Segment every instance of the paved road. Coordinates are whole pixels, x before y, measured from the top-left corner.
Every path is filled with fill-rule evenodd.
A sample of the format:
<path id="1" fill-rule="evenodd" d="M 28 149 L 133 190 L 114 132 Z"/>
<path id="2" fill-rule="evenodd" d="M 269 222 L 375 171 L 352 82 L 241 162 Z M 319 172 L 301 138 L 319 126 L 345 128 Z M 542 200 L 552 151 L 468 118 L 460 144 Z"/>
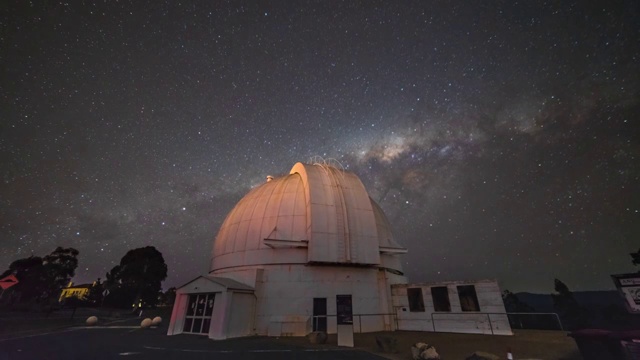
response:
<path id="1" fill-rule="evenodd" d="M 207 359 L 226 360 L 230 359 L 291 360 L 295 359 L 330 360 L 336 359 L 365 360 L 384 360 L 380 357 L 363 351 L 325 346 L 310 347 L 295 345 L 265 337 L 233 339 L 224 341 L 214 341 L 202 336 L 186 335 L 166 336 L 166 328 L 146 329 L 123 327 L 106 328 L 69 329 L 31 336 L 0 340 L 0 360 L 65 359 L 129 359 L 133 360 L 146 359 L 178 359 L 182 360 L 197 359 Z"/>

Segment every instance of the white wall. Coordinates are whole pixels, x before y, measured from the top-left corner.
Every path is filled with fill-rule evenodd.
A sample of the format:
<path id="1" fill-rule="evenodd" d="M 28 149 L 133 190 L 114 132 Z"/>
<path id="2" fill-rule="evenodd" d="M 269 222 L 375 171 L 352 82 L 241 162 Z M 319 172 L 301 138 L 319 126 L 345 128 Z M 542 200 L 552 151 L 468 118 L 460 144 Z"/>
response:
<path id="1" fill-rule="evenodd" d="M 231 298 L 233 293 L 226 291 L 217 293 L 216 293 L 208 337 L 215 340 L 225 339 L 228 337 L 227 330 L 230 317 L 231 305 Z"/>
<path id="2" fill-rule="evenodd" d="M 466 333 L 512 335 L 512 333 L 501 296 L 501 292 L 497 282 L 492 280 L 483 280 L 475 282 L 450 282 L 427 284 L 401 284 L 392 286 L 392 301 L 398 317 L 398 326 L 400 330 L 428 331 Z M 457 287 L 461 285 L 474 285 L 480 310 L 479 312 L 463 312 L 460 303 Z M 451 312 L 435 312 L 431 292 L 431 288 L 435 286 L 447 286 L 451 308 Z M 407 288 L 421 288 L 425 310 L 424 312 L 411 312 L 407 295 Z"/>
<path id="3" fill-rule="evenodd" d="M 389 290 L 388 278 L 378 273 L 388 274 L 375 268 L 319 266 L 293 264 L 291 265 L 266 265 L 261 267 L 263 271 L 256 271 L 255 292 L 257 299 L 255 325 L 256 333 L 260 335 L 279 336 L 300 336 L 308 334 L 312 330 L 313 298 L 327 298 L 327 314 L 336 315 L 336 295 L 352 294 L 353 314 L 388 314 L 393 312 L 389 298 Z M 354 317 L 354 330 L 366 332 L 390 330 L 395 327 L 393 317 L 377 315 L 375 316 Z M 219 272 L 215 271 L 211 275 L 239 278 L 246 276 L 249 272 L 245 268 L 235 276 L 232 271 Z M 336 317 L 331 315 L 328 319 L 328 333 L 336 333 Z M 405 278 L 390 274 L 395 282 L 400 281 Z M 252 282 L 245 279 L 244 283 L 251 284 Z"/>
<path id="4" fill-rule="evenodd" d="M 177 293 L 175 299 L 167 335 L 174 335 L 181 334 L 183 331 L 184 322 L 188 300 L 188 294 L 181 293 Z"/>
<path id="5" fill-rule="evenodd" d="M 255 288 L 257 275 L 256 273 L 261 269 L 254 267 L 245 267 L 241 270 L 236 269 L 230 270 L 220 270 L 215 272 L 215 274 L 210 274 L 213 276 L 217 276 L 232 279 L 249 286 Z"/>
<path id="6" fill-rule="evenodd" d="M 231 306 L 226 334 L 228 338 L 252 335 L 254 333 L 253 329 L 254 321 L 253 321 L 255 309 L 255 296 L 250 293 L 233 292 L 231 302 Z"/>

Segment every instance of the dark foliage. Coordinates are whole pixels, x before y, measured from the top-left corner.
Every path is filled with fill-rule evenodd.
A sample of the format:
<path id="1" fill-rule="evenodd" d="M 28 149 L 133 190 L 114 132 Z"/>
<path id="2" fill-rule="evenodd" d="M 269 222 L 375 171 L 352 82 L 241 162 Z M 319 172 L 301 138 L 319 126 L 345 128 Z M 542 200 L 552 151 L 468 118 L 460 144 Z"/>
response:
<path id="1" fill-rule="evenodd" d="M 75 270 L 78 265 L 78 260 L 77 258 L 79 251 L 73 248 L 66 248 L 58 247 L 51 253 L 43 258 L 43 265 L 48 276 L 49 292 L 48 296 L 58 296 L 60 289 L 66 286 L 75 274 Z"/>
<path id="2" fill-rule="evenodd" d="M 535 309 L 526 303 L 521 301 L 516 294 L 513 293 L 508 290 L 505 290 L 502 295 L 502 298 L 507 312 L 528 313 L 535 312 Z"/>
<path id="3" fill-rule="evenodd" d="M 637 266 L 638 265 L 640 265 L 640 248 L 637 252 L 631 253 L 630 252 L 630 256 L 632 257 L 632 263 Z"/>
<path id="4" fill-rule="evenodd" d="M 172 287 L 160 295 L 159 301 L 159 305 L 170 306 L 174 304 L 176 295 L 176 288 Z"/>
<path id="5" fill-rule="evenodd" d="M 6 290 L 6 294 L 3 294 L 3 298 L 10 302 L 42 302 L 47 289 L 46 282 L 46 273 L 41 257 L 32 256 L 27 258 L 19 259 L 11 263 L 8 270 L 3 273 L 3 277 L 11 274 L 15 275 L 19 282 L 12 287 Z"/>
<path id="6" fill-rule="evenodd" d="M 6 290 L 6 294 L 3 294 L 3 302 L 11 304 L 20 303 L 30 303 L 36 305 L 52 304 L 56 302 L 62 288 L 67 284 L 74 275 L 78 262 L 77 257 L 79 253 L 77 249 L 58 247 L 50 254 L 43 258 L 35 256 L 31 256 L 27 258 L 19 259 L 11 263 L 8 270 L 3 273 L 3 277 L 11 274 L 15 275 L 19 282 L 14 286 Z"/>
<path id="7" fill-rule="evenodd" d="M 563 282 L 558 279 L 554 279 L 554 288 L 556 293 L 552 295 L 554 306 L 567 329 L 575 329 L 584 328 L 589 325 L 589 315 L 587 310 L 578 304 L 569 288 Z"/>
<path id="8" fill-rule="evenodd" d="M 147 307 L 154 307 L 158 302 L 158 297 L 161 290 L 161 282 L 167 278 L 167 266 L 161 253 L 154 247 L 148 246 L 131 250 L 121 259 L 120 264 L 114 267 L 107 275 L 107 280 L 105 284 L 108 292 L 105 302 L 111 306 L 126 308 L 132 307 L 136 308 L 140 306 Z"/>
<path id="9" fill-rule="evenodd" d="M 90 306 L 101 306 L 103 301 L 104 285 L 99 277 L 94 283 L 90 290 L 88 295 L 86 299 Z"/>

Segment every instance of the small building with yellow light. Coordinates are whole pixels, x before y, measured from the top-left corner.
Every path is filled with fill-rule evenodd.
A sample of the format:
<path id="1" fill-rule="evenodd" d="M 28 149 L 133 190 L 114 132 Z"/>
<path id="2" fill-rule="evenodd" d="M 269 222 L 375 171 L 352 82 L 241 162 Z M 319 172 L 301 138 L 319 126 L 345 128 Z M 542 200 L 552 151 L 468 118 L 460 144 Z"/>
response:
<path id="1" fill-rule="evenodd" d="M 68 286 L 62 289 L 59 299 L 59 302 L 62 302 L 70 298 L 76 298 L 80 300 L 86 300 L 91 290 L 96 284 L 96 282 L 85 284 L 74 285 L 73 282 L 69 282 Z"/>

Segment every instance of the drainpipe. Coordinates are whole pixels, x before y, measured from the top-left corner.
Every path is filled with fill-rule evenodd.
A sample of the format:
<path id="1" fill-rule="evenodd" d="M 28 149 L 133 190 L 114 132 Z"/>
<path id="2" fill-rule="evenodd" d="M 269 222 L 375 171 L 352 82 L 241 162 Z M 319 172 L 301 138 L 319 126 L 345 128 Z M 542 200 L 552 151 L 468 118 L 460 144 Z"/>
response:
<path id="1" fill-rule="evenodd" d="M 257 335 L 256 326 L 256 318 L 258 299 L 256 294 L 255 293 L 255 289 L 253 293 L 252 291 L 252 295 L 253 295 L 255 300 L 253 305 L 252 324 L 252 329 L 253 335 Z"/>

